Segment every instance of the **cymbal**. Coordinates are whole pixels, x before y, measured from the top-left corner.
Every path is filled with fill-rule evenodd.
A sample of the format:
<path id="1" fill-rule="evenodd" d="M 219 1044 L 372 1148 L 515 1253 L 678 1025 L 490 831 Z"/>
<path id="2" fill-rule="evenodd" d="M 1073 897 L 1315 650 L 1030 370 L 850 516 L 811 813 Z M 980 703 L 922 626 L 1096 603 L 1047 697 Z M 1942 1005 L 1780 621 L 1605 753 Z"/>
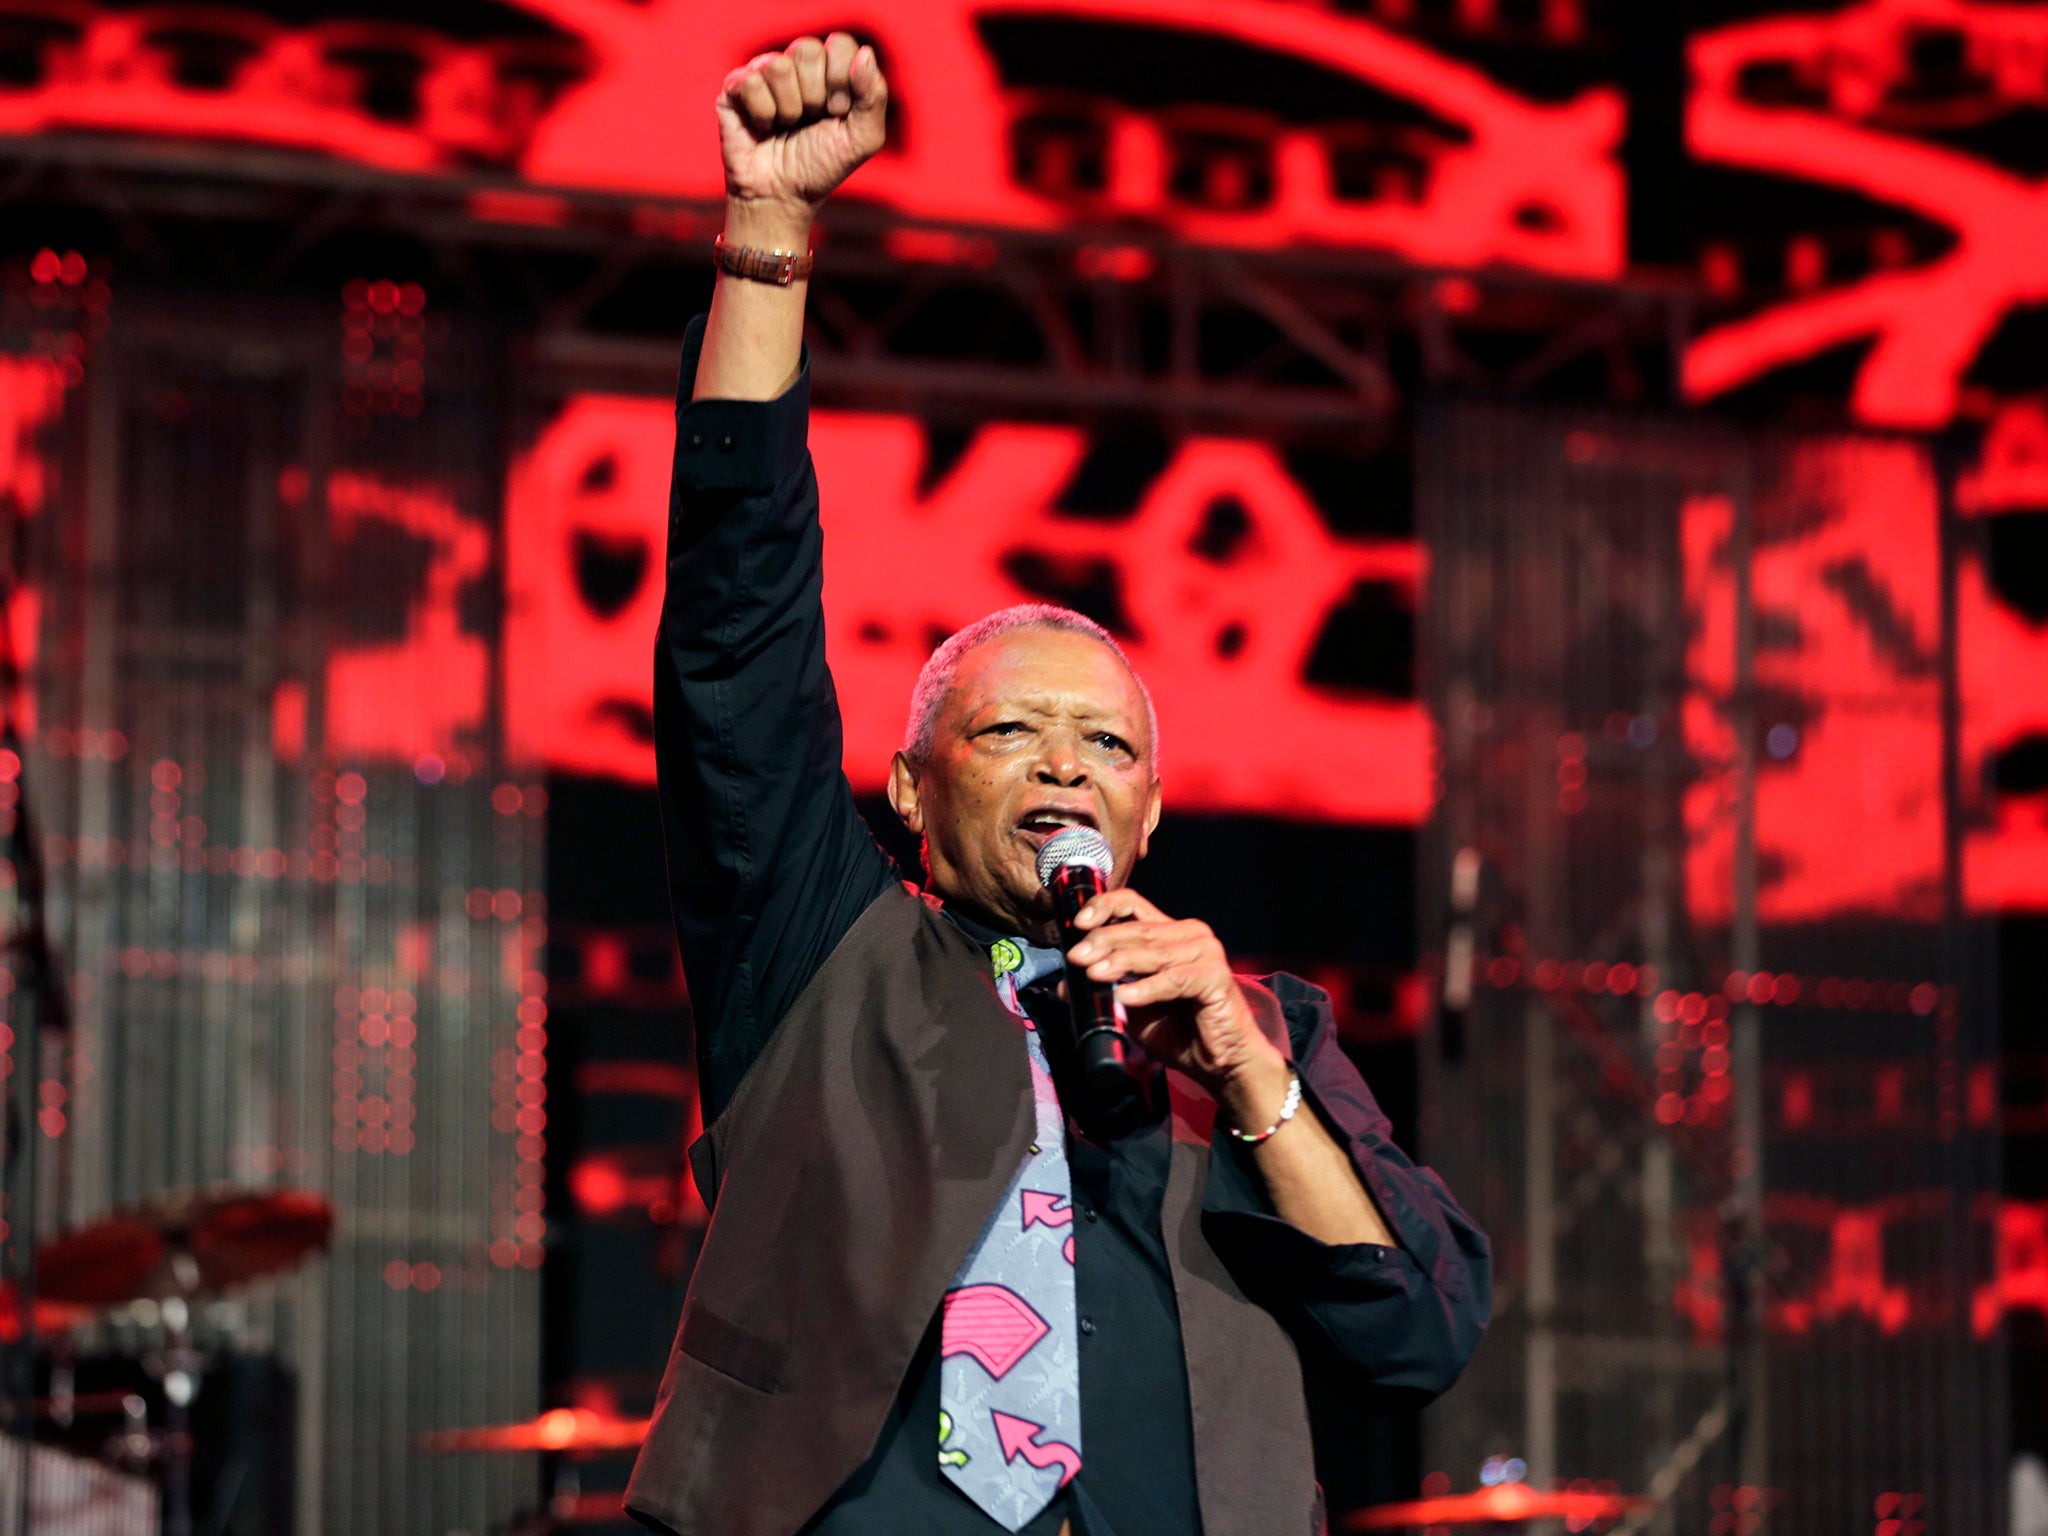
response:
<path id="1" fill-rule="evenodd" d="M 219 1188 L 169 1193 L 49 1241 L 37 1253 L 39 1293 L 51 1299 L 90 1307 L 112 1306 L 138 1300 L 218 1294 L 246 1282 L 285 1272 L 328 1243 L 334 1221 L 332 1206 L 319 1195 L 292 1189 L 257 1191 Z"/>
<path id="2" fill-rule="evenodd" d="M 1511 1482 L 1465 1493 L 1369 1507 L 1346 1517 L 1345 1528 L 1354 1531 L 1383 1531 L 1425 1526 L 1493 1525 L 1522 1524 L 1561 1518 L 1585 1523 L 1617 1519 L 1653 1503 L 1644 1497 L 1606 1493 L 1532 1489 L 1527 1483 Z"/>
<path id="3" fill-rule="evenodd" d="M 571 1453 L 638 1450 L 645 1439 L 651 1420 L 647 1418 L 625 1418 L 582 1408 L 556 1408 L 530 1420 L 507 1424 L 427 1432 L 416 1439 L 416 1448 L 425 1453 L 554 1451 Z"/>

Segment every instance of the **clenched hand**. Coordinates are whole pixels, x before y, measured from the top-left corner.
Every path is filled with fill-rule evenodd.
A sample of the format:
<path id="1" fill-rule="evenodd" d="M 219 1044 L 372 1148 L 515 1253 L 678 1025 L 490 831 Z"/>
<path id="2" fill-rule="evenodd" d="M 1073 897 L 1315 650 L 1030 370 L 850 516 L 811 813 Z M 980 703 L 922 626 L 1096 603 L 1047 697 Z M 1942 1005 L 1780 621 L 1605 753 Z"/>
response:
<path id="1" fill-rule="evenodd" d="M 884 144 L 888 89 L 873 49 L 841 31 L 822 39 L 799 37 L 779 53 L 764 53 L 727 75 L 716 104 L 728 197 L 736 202 L 780 208 L 806 219 L 840 183 Z"/>
<path id="2" fill-rule="evenodd" d="M 1233 974 L 1221 942 L 1205 922 L 1171 919 L 1138 892 L 1123 886 L 1093 898 L 1077 916 L 1076 926 L 1088 932 L 1068 953 L 1095 981 L 1114 982 L 1129 1015 L 1134 1039 L 1154 1058 L 1191 1076 L 1229 1109 L 1250 1097 L 1264 1100 L 1275 1078 L 1283 1092 L 1286 1084 L 1285 1057 L 1260 1029 Z"/>

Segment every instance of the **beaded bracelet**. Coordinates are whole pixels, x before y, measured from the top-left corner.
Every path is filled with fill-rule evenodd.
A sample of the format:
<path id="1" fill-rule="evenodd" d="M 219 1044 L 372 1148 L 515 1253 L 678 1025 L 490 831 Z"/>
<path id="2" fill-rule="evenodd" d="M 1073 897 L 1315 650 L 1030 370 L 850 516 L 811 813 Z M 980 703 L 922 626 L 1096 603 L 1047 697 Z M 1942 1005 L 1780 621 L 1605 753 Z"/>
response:
<path id="1" fill-rule="evenodd" d="M 1290 1070 L 1290 1086 L 1279 1114 L 1274 1123 L 1261 1132 L 1249 1133 L 1233 1127 L 1225 1127 L 1232 1137 L 1245 1144 L 1258 1144 L 1272 1137 L 1298 1110 L 1302 1097 L 1302 1085 L 1298 1074 Z"/>

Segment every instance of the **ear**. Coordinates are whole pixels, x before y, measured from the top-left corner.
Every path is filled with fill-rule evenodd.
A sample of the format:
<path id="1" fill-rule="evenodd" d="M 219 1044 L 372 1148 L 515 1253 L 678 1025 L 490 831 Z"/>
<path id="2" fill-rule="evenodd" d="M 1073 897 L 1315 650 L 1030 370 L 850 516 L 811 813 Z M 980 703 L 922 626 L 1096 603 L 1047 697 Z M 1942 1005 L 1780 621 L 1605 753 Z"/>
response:
<path id="1" fill-rule="evenodd" d="M 904 753 L 899 751 L 893 757 L 887 791 L 888 800 L 903 825 L 913 834 L 922 836 L 925 830 L 924 814 L 916 769 Z"/>
<path id="2" fill-rule="evenodd" d="M 1149 851 L 1149 840 L 1161 817 L 1163 806 L 1162 783 L 1156 776 L 1152 781 L 1148 795 L 1148 804 L 1137 843 L 1136 858 L 1141 861 Z"/>

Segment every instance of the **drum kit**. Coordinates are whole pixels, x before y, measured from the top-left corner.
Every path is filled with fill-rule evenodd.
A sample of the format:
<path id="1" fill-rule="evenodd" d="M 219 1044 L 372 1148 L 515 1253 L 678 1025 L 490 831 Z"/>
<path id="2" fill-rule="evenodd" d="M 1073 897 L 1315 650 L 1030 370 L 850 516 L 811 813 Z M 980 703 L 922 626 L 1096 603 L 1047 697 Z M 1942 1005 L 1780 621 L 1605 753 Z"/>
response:
<path id="1" fill-rule="evenodd" d="M 168 1193 L 51 1239 L 36 1248 L 34 1305 L 24 1310 L 17 1290 L 0 1286 L 0 1341 L 17 1344 L 27 1331 L 50 1340 L 47 1395 L 36 1399 L 37 1436 L 91 1451 L 98 1463 L 157 1478 L 162 1488 L 163 1527 L 170 1536 L 189 1536 L 192 1516 L 192 1404 L 209 1361 L 190 1333 L 194 1308 L 252 1283 L 287 1273 L 328 1244 L 334 1223 L 333 1207 L 318 1195 L 293 1189 L 255 1190 L 217 1187 Z M 152 1428 L 146 1399 L 139 1389 L 77 1391 L 77 1364 L 70 1337 L 79 1327 L 125 1309 L 147 1318 L 157 1338 L 139 1363 L 164 1403 L 161 1425 Z M 101 1421 L 112 1421 L 111 1433 L 93 1430 Z"/>
<path id="2" fill-rule="evenodd" d="M 207 1361 L 190 1336 L 194 1309 L 256 1282 L 285 1275 L 328 1246 L 335 1219 L 330 1202 L 306 1191 L 217 1188 L 177 1192 L 115 1213 L 40 1245 L 36 1253 L 36 1296 L 28 1319 L 11 1287 L 0 1286 L 0 1342 L 19 1342 L 27 1323 L 37 1337 L 56 1341 L 47 1394 L 36 1401 L 36 1416 L 67 1444 L 90 1448 L 100 1463 L 154 1476 L 163 1492 L 163 1527 L 168 1536 L 187 1536 L 192 1528 L 192 1437 L 190 1413 Z M 429 1432 L 415 1442 L 422 1454 L 553 1452 L 567 1461 L 590 1455 L 636 1451 L 649 1422 L 581 1408 L 558 1408 L 519 1423 Z M 151 1426 L 147 1401 L 138 1389 L 78 1390 L 68 1339 L 79 1327 L 125 1308 L 147 1315 L 159 1336 L 141 1363 L 163 1404 L 162 1424 Z M 573 1474 L 557 1474 L 554 1495 L 540 1516 L 520 1528 L 521 1536 L 622 1517 L 618 1493 L 579 1493 Z M 87 1434 L 94 1422 L 111 1425 L 105 1434 Z"/>

